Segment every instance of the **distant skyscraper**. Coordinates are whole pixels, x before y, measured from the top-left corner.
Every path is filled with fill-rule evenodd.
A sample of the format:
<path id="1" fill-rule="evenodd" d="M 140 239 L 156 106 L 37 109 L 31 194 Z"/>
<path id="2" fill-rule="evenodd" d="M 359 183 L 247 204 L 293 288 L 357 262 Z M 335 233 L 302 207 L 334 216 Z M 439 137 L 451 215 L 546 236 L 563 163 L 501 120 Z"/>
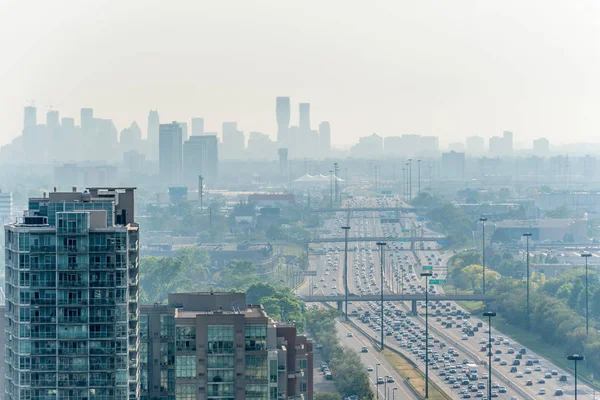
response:
<path id="1" fill-rule="evenodd" d="M 36 126 L 37 124 L 37 109 L 32 106 L 28 106 L 24 108 L 24 129 L 32 128 Z"/>
<path id="2" fill-rule="evenodd" d="M 183 164 L 184 184 L 194 188 L 198 181 L 198 176 L 203 175 L 204 183 L 210 186 L 214 186 L 218 177 L 218 164 L 219 160 L 218 153 L 218 140 L 216 135 L 191 136 L 183 145 Z"/>
<path id="3" fill-rule="evenodd" d="M 185 122 L 179 122 L 179 124 L 182 130 L 182 136 L 184 143 L 188 138 L 188 124 Z"/>
<path id="4" fill-rule="evenodd" d="M 278 154 L 280 170 L 280 174 L 285 176 L 286 174 L 287 176 L 288 168 L 288 149 L 286 148 L 279 148 L 278 150 Z"/>
<path id="5" fill-rule="evenodd" d="M 280 146 L 287 146 L 290 140 L 289 136 L 290 114 L 290 97 L 276 97 L 276 115 L 278 128 L 277 141 Z"/>
<path id="6" fill-rule="evenodd" d="M 180 125 L 175 121 L 170 124 L 160 124 L 159 129 L 159 173 L 162 184 L 171 186 L 180 184 L 182 179 L 182 133 Z"/>
<path id="7" fill-rule="evenodd" d="M 310 104 L 308 103 L 300 103 L 299 106 L 299 128 L 302 134 L 303 133 L 308 132 L 311 130 L 310 119 Z"/>
<path id="8" fill-rule="evenodd" d="M 238 131 L 237 126 L 237 122 L 224 122 L 222 125 L 223 151 L 222 154 L 223 158 L 232 159 L 238 159 L 244 157 L 245 141 L 244 134 L 242 131 Z"/>
<path id="9" fill-rule="evenodd" d="M 46 123 L 49 133 L 51 133 L 60 126 L 59 113 L 59 112 L 55 110 L 51 110 L 47 112 L 46 117 Z"/>
<path id="10" fill-rule="evenodd" d="M 477 136 L 470 136 L 472 137 L 467 137 L 466 142 L 466 150 L 469 155 L 474 155 L 483 154 L 485 149 L 485 141 L 483 137 Z"/>
<path id="11" fill-rule="evenodd" d="M 197 136 L 204 135 L 204 119 L 202 118 L 192 118 L 191 123 L 192 134 L 193 136 Z"/>
<path id="12" fill-rule="evenodd" d="M 494 136 L 489 139 L 489 148 L 488 150 L 490 155 L 493 156 L 498 157 L 504 155 L 504 142 L 503 138 L 498 136 Z"/>
<path id="13" fill-rule="evenodd" d="M 75 122 L 73 118 L 68 117 L 64 117 L 62 118 L 61 119 L 61 126 L 64 128 L 74 129 L 75 127 Z"/>
<path id="14" fill-rule="evenodd" d="M 263 133 L 259 132 L 250 132 L 248 136 L 247 147 L 246 152 L 248 157 L 252 159 L 275 159 L 276 144 L 271 140 L 269 136 Z"/>
<path id="15" fill-rule="evenodd" d="M 80 120 L 82 130 L 84 135 L 88 136 L 95 133 L 95 124 L 93 110 L 92 108 L 82 108 L 80 114 L 81 122 Z"/>
<path id="16" fill-rule="evenodd" d="M 160 121 L 158 113 L 156 110 L 150 110 L 148 117 L 147 133 L 148 147 L 148 159 L 152 160 L 156 158 L 158 153 L 159 139 L 159 129 Z"/>
<path id="17" fill-rule="evenodd" d="M 541 139 L 534 140 L 533 143 L 533 149 L 534 155 L 539 156 L 544 156 L 549 154 L 550 143 L 549 143 L 548 139 L 544 138 L 539 138 Z"/>
<path id="18" fill-rule="evenodd" d="M 505 151 L 507 155 L 512 155 L 512 154 L 514 150 L 514 144 L 513 133 L 510 131 L 503 131 L 503 136 Z"/>
<path id="19" fill-rule="evenodd" d="M 331 147 L 331 132 L 330 123 L 325 121 L 320 123 L 319 128 L 319 135 L 320 149 L 321 157 L 325 158 L 329 156 L 330 151 Z"/>
<path id="20" fill-rule="evenodd" d="M 442 153 L 442 158 L 441 162 L 442 166 L 441 171 L 443 178 L 460 180 L 464 179 L 465 165 L 465 153 L 452 151 L 447 153 Z"/>

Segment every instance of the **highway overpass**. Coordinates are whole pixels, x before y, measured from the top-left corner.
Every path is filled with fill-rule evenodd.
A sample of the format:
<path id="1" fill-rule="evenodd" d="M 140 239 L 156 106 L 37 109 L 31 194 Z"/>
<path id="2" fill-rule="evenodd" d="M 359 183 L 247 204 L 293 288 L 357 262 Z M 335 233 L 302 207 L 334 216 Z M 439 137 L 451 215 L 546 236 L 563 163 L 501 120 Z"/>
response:
<path id="1" fill-rule="evenodd" d="M 383 237 L 371 236 L 369 237 L 349 237 L 347 242 L 374 242 L 381 241 L 390 243 L 395 242 L 437 242 L 440 244 L 446 244 L 446 237 L 431 237 L 427 236 L 419 237 Z M 330 237 L 328 238 L 324 238 L 308 239 L 308 243 L 343 243 L 345 239 L 342 237 Z"/>
<path id="2" fill-rule="evenodd" d="M 426 211 L 426 209 L 417 208 L 410 206 L 400 206 L 398 207 L 365 207 L 343 208 L 327 208 L 311 209 L 307 211 L 310 213 L 321 213 L 344 212 L 395 212 L 399 211 L 416 213 L 414 212 Z"/>

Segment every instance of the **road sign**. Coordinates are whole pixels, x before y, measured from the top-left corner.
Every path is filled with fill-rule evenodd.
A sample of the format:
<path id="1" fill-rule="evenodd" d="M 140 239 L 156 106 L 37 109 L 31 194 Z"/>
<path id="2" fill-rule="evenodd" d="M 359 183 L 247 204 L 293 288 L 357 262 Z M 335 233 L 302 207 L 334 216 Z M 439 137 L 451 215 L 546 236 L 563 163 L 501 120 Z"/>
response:
<path id="1" fill-rule="evenodd" d="M 423 217 L 417 217 L 417 221 L 423 221 L 426 219 Z"/>
<path id="2" fill-rule="evenodd" d="M 439 239 L 441 240 L 437 240 L 437 244 L 442 245 L 446 245 L 448 244 L 448 240 L 446 239 Z"/>
<path id="3" fill-rule="evenodd" d="M 397 238 L 396 241 L 399 242 L 406 242 L 409 240 L 406 238 Z"/>
<path id="4" fill-rule="evenodd" d="M 446 283 L 446 280 L 444 279 L 430 279 L 429 282 L 429 284 L 435 285 L 444 284 Z"/>
<path id="5" fill-rule="evenodd" d="M 410 229 L 402 229 L 402 233 L 409 233 L 410 231 Z"/>
<path id="6" fill-rule="evenodd" d="M 433 270 L 433 266 L 431 265 L 425 265 L 421 268 L 424 270 Z"/>
<path id="7" fill-rule="evenodd" d="M 317 276 L 317 271 L 315 270 L 313 271 L 303 271 L 303 275 L 306 276 Z"/>

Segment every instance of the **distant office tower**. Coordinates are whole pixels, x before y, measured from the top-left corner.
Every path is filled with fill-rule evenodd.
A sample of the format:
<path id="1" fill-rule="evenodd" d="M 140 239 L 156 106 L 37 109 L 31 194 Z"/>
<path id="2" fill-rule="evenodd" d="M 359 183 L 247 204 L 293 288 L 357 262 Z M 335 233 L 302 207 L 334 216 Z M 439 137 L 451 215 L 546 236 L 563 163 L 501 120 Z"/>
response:
<path id="1" fill-rule="evenodd" d="M 35 127 L 37 124 L 37 111 L 36 107 L 30 106 L 28 106 L 24 108 L 24 129 Z"/>
<path id="2" fill-rule="evenodd" d="M 402 138 L 399 136 L 389 136 L 384 138 L 384 152 L 386 156 L 392 156 L 390 157 L 397 156 L 403 154 L 403 150 L 402 146 L 403 142 Z"/>
<path id="3" fill-rule="evenodd" d="M 192 118 L 191 123 L 192 134 L 193 136 L 197 136 L 204 135 L 204 119 L 202 118 Z"/>
<path id="4" fill-rule="evenodd" d="M 96 160 L 106 160 L 115 161 L 121 159 L 121 155 L 118 151 L 118 132 L 112 120 L 110 119 L 105 119 L 95 118 L 94 121 L 96 132 L 96 134 L 88 139 L 88 143 L 89 153 L 88 158 Z"/>
<path id="5" fill-rule="evenodd" d="M 55 110 L 51 110 L 47 112 L 46 117 L 46 125 L 49 132 L 50 133 L 51 133 L 56 129 L 60 127 L 60 125 L 59 112 Z"/>
<path id="6" fill-rule="evenodd" d="M 174 121 L 170 124 L 160 124 L 159 131 L 159 173 L 162 184 L 170 186 L 181 184 L 182 176 L 182 133 L 180 125 Z"/>
<path id="7" fill-rule="evenodd" d="M 297 333 L 294 324 L 272 322 L 261 305 L 247 305 L 244 293 L 208 293 L 181 293 L 169 294 L 168 304 L 142 305 L 140 315 L 140 374 L 141 398 L 146 399 L 201 399 L 206 400 L 313 399 L 313 363 L 312 342 Z"/>
<path id="8" fill-rule="evenodd" d="M 513 133 L 510 131 L 504 131 L 503 134 L 503 138 L 506 155 L 512 155 L 512 154 L 514 150 L 514 144 Z"/>
<path id="9" fill-rule="evenodd" d="M 320 152 L 322 158 L 328 158 L 331 148 L 331 132 L 330 123 L 325 121 L 320 123 L 319 128 L 319 132 Z"/>
<path id="10" fill-rule="evenodd" d="M 384 139 L 380 136 L 374 133 L 372 135 L 365 137 L 359 138 L 359 142 L 351 148 L 351 154 L 353 157 L 362 158 L 381 157 L 383 151 Z"/>
<path id="11" fill-rule="evenodd" d="M 466 152 L 470 155 L 476 155 L 483 154 L 485 150 L 485 141 L 483 137 L 477 136 L 470 136 L 472 137 L 467 137 L 466 142 Z"/>
<path id="12" fill-rule="evenodd" d="M 185 122 L 179 122 L 179 124 L 182 130 L 182 136 L 184 143 L 188 138 L 188 124 Z"/>
<path id="13" fill-rule="evenodd" d="M 160 121 L 158 113 L 156 110 L 150 110 L 148 117 L 147 133 L 148 153 L 148 159 L 152 160 L 156 159 L 158 154 L 159 138 L 159 129 Z"/>
<path id="14" fill-rule="evenodd" d="M 122 130 L 120 134 L 119 142 L 122 153 L 127 152 L 133 150 L 139 150 L 141 146 L 142 141 L 141 134 L 141 130 L 135 121 L 129 127 Z"/>
<path id="15" fill-rule="evenodd" d="M 222 157 L 229 159 L 239 159 L 244 157 L 245 141 L 244 135 L 242 131 L 238 131 L 237 126 L 237 122 L 223 122 L 222 127 L 223 148 Z"/>
<path id="16" fill-rule="evenodd" d="M 452 151 L 447 153 L 442 153 L 442 165 L 441 169 L 442 177 L 448 179 L 460 180 L 464 179 L 465 169 L 465 153 Z"/>
<path id="17" fill-rule="evenodd" d="M 289 132 L 291 108 L 290 107 L 290 97 L 276 97 L 276 114 L 278 129 L 277 137 L 277 141 L 280 146 L 288 146 L 290 139 L 290 134 Z"/>
<path id="18" fill-rule="evenodd" d="M 433 156 L 437 156 L 439 153 L 439 140 L 437 136 L 421 136 L 419 140 L 418 149 L 418 154 L 420 155 Z"/>
<path id="19" fill-rule="evenodd" d="M 80 116 L 81 122 L 80 120 L 82 130 L 85 135 L 95 134 L 95 123 L 93 113 L 93 108 L 82 108 L 81 111 Z"/>
<path id="20" fill-rule="evenodd" d="M 6 341 L 5 398 L 11 400 L 34 399 L 105 399 L 126 400 L 139 398 L 138 356 L 139 234 L 134 212 L 134 188 L 96 188 L 92 187 L 84 192 L 51 192 L 48 197 L 30 198 L 28 210 L 22 222 L 5 225 L 6 249 L 5 275 L 6 279 L 5 335 Z"/>
<path id="21" fill-rule="evenodd" d="M 218 164 L 219 160 L 218 153 L 218 140 L 216 135 L 191 136 L 183 145 L 183 164 L 184 184 L 190 187 L 195 187 L 197 183 L 199 175 L 202 175 L 205 184 L 214 187 L 218 177 Z"/>
<path id="22" fill-rule="evenodd" d="M 285 176 L 286 174 L 287 176 L 288 168 L 288 149 L 286 148 L 279 148 L 278 150 L 278 154 L 280 170 L 280 174 Z"/>
<path id="23" fill-rule="evenodd" d="M 271 140 L 269 136 L 261 132 L 250 132 L 248 138 L 247 147 L 246 152 L 248 157 L 252 159 L 274 159 L 275 157 L 276 143 Z"/>
<path id="24" fill-rule="evenodd" d="M 300 103 L 299 106 L 299 129 L 301 133 L 302 134 L 311 130 L 310 119 L 310 104 L 308 103 Z"/>
<path id="25" fill-rule="evenodd" d="M 74 129 L 75 127 L 75 120 L 72 118 L 68 117 L 64 117 L 62 118 L 61 119 L 61 126 L 64 128 Z"/>
<path id="26" fill-rule="evenodd" d="M 11 192 L 2 192 L 0 189 L 0 223 L 4 224 L 12 222 L 13 212 L 13 197 Z M 0 392 L 0 396 L 2 395 Z"/>
<path id="27" fill-rule="evenodd" d="M 548 139 L 544 138 L 539 138 L 541 139 L 534 140 L 533 143 L 533 149 L 534 155 L 539 156 L 544 156 L 549 154 L 550 143 L 549 143 Z"/>

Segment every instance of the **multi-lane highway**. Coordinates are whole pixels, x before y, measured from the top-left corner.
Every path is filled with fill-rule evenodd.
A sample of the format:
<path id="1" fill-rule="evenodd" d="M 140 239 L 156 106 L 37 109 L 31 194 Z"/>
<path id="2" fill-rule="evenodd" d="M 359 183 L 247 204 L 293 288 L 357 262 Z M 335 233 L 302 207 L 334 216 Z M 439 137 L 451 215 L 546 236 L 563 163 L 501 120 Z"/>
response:
<path id="1" fill-rule="evenodd" d="M 429 301 L 430 344 L 429 353 L 430 377 L 454 398 L 487 398 L 487 322 L 470 315 L 453 302 Z M 338 213 L 325 222 L 324 236 L 343 237 L 342 225 L 350 224 L 350 237 L 361 238 L 376 236 L 396 237 L 401 240 L 387 244 L 384 271 L 384 293 L 443 293 L 443 289 L 437 284 L 426 287 L 420 273 L 426 265 L 431 267 L 435 279 L 445 279 L 447 262 L 452 253 L 439 251 L 433 242 L 416 243 L 416 251 L 407 251 L 409 244 L 401 241 L 402 237 L 421 229 L 426 235 L 433 234 L 418 220 L 409 214 L 392 223 L 387 213 L 360 211 L 352 214 L 348 221 L 346 212 Z M 493 397 L 516 399 L 530 399 L 573 394 L 573 376 L 492 328 L 493 340 Z M 384 332 L 386 343 L 415 361 L 421 369 L 425 369 L 424 300 L 419 305 L 420 316 L 412 316 L 405 302 L 385 303 Z M 359 241 L 351 244 L 351 250 L 348 254 L 348 277 L 349 291 L 358 295 L 375 295 L 380 293 L 381 279 L 378 248 L 374 243 Z M 299 289 L 301 295 L 319 294 L 326 295 L 344 294 L 343 278 L 344 244 L 326 243 L 321 246 L 321 254 L 311 257 L 311 268 L 316 269 L 318 275 Z M 353 321 L 372 337 L 380 338 L 380 304 L 376 302 L 355 302 L 349 308 Z M 580 399 L 592 399 L 592 389 L 580 384 L 578 392 Z M 344 344 L 360 350 L 357 335 L 342 338 Z M 364 207 L 373 206 L 383 200 L 365 199 L 357 203 Z M 383 362 L 381 355 L 371 351 L 367 357 L 374 357 L 371 362 Z M 346 326 L 340 325 L 341 336 Z"/>

